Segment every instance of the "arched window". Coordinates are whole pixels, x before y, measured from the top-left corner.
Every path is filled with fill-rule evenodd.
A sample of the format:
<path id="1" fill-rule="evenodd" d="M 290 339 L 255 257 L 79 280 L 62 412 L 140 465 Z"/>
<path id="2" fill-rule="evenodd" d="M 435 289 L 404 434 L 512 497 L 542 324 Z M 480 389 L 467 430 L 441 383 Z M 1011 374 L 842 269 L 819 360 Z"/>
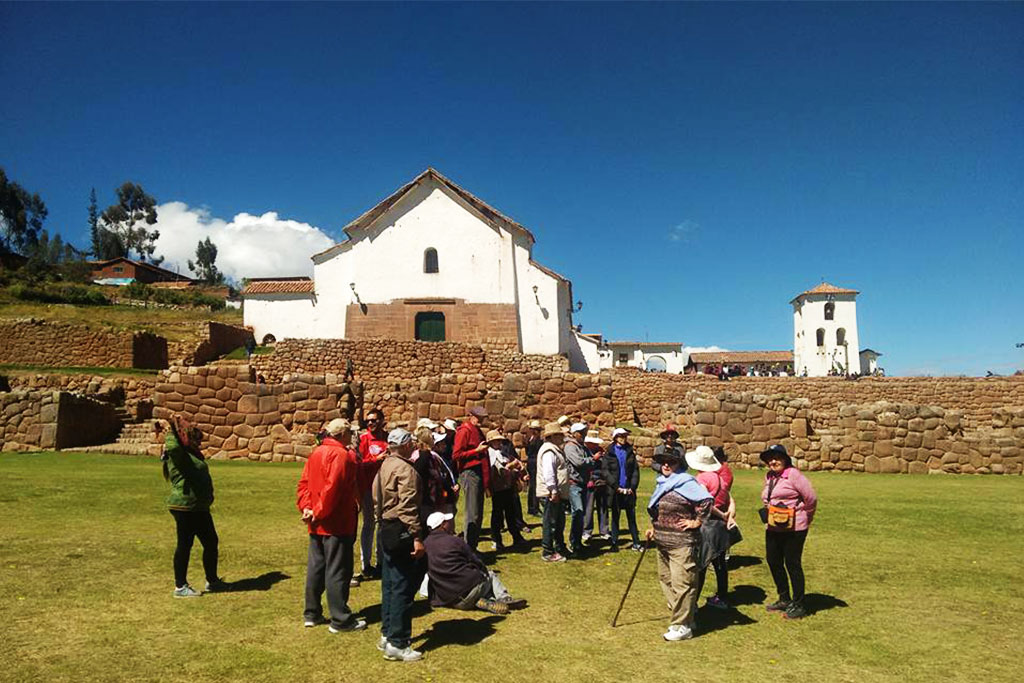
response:
<path id="1" fill-rule="evenodd" d="M 833 320 L 834 316 L 835 304 L 832 302 L 826 302 L 824 310 L 824 316 L 825 320 Z"/>
<path id="2" fill-rule="evenodd" d="M 646 370 L 653 372 L 667 372 L 667 364 L 664 358 L 660 356 L 650 356 L 646 362 Z"/>
<path id="3" fill-rule="evenodd" d="M 434 248 L 427 248 L 424 253 L 424 273 L 439 273 L 437 250 Z"/>
<path id="4" fill-rule="evenodd" d="M 817 346 L 822 348 L 825 344 L 825 332 L 824 328 L 818 328 L 816 336 Z"/>
<path id="5" fill-rule="evenodd" d="M 843 346 L 846 342 L 845 335 L 846 333 L 844 328 L 838 328 L 836 334 L 836 340 L 837 346 Z"/>

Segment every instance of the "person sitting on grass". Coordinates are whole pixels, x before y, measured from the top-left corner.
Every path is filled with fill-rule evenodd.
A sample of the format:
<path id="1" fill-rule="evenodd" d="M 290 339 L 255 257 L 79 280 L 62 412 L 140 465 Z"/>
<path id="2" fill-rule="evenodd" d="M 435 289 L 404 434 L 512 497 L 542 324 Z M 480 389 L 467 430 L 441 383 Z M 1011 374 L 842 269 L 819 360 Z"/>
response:
<path id="1" fill-rule="evenodd" d="M 188 564 L 194 539 L 198 537 L 203 547 L 202 560 L 206 578 L 205 592 L 229 591 L 230 586 L 217 576 L 218 560 L 218 537 L 210 511 L 214 498 L 214 488 L 207 464 L 200 450 L 203 433 L 180 415 L 174 415 L 170 421 L 161 458 L 164 479 L 170 483 L 171 491 L 167 501 L 167 506 L 176 523 L 177 542 L 173 560 L 175 579 L 174 597 L 182 598 L 197 597 L 202 594 L 187 583 Z M 158 436 L 164 429 L 163 424 L 157 421 L 156 429 Z"/>
<path id="2" fill-rule="evenodd" d="M 495 573 L 489 570 L 479 557 L 463 539 L 454 534 L 453 513 L 434 512 L 427 519 L 426 524 L 430 532 L 424 542 L 427 559 L 427 572 L 432 605 L 465 610 L 477 609 L 500 615 L 508 614 L 511 609 L 519 609 L 526 606 L 526 600 L 513 598 Z"/>
<path id="3" fill-rule="evenodd" d="M 348 605 L 353 568 L 359 497 L 357 456 L 351 448 L 351 425 L 347 419 L 337 418 L 328 423 L 325 429 L 327 435 L 313 451 L 304 466 L 297 488 L 297 506 L 308 529 L 309 541 L 305 590 L 304 627 L 328 623 L 330 633 L 364 630 L 368 622 L 354 616 Z M 321 599 L 326 589 L 330 622 L 323 617 Z"/>
<path id="4" fill-rule="evenodd" d="M 657 456 L 661 471 L 648 505 L 653 527 L 646 531 L 647 541 L 654 540 L 658 550 L 659 568 L 659 580 L 671 614 L 669 629 L 663 636 L 666 641 L 677 641 L 692 638 L 697 608 L 698 556 L 701 543 L 700 527 L 709 514 L 713 504 L 713 497 L 686 470 L 685 456 L 674 450 L 665 450 Z"/>

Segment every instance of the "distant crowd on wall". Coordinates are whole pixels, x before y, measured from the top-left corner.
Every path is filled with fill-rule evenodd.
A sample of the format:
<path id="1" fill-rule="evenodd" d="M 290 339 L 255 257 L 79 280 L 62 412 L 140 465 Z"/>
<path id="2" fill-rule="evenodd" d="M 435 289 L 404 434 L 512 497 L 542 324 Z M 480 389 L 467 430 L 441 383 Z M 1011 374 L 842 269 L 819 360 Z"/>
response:
<path id="1" fill-rule="evenodd" d="M 389 661 L 416 661 L 423 655 L 412 648 L 412 603 L 418 591 L 434 605 L 504 615 L 527 606 L 485 562 L 480 552 L 485 497 L 491 497 L 490 542 L 493 551 L 530 552 L 521 493 L 526 492 L 526 514 L 541 517 L 541 560 L 548 566 L 619 551 L 620 520 L 625 513 L 629 548 L 644 555 L 652 541 L 658 557 L 658 579 L 671 615 L 666 642 L 694 637 L 698 601 L 709 565 L 716 570 L 716 593 L 706 600 L 710 608 L 730 610 L 727 557 L 731 546 L 743 538 L 735 521 L 736 504 L 731 494 L 732 474 L 723 451 L 701 446 L 687 453 L 678 442 L 678 431 L 669 424 L 662 432 L 652 466 L 658 475 L 646 509 L 651 520 L 642 540 L 635 513 L 641 471 L 625 428 L 615 428 L 608 444 L 578 418 L 563 417 L 552 423 L 529 422 L 521 454 L 505 432 L 486 428 L 487 410 L 475 406 L 461 423 L 449 419 L 439 423 L 428 418 L 387 431 L 385 416 L 378 408 L 368 412 L 364 432 L 344 418 L 331 420 L 317 436 L 318 444 L 305 464 L 297 487 L 296 506 L 308 532 L 307 573 L 302 623 L 307 629 L 326 624 L 331 633 L 365 630 L 368 624 L 347 605 L 351 588 L 378 578 L 381 583 L 381 635 L 376 646 Z M 178 414 L 166 426 L 162 464 L 171 492 L 167 504 L 176 524 L 177 542 L 174 556 L 175 598 L 202 596 L 187 580 L 190 550 L 196 537 L 202 542 L 206 592 L 231 591 L 233 586 L 218 575 L 219 541 L 210 510 L 214 498 L 212 478 L 201 452 L 202 433 Z M 802 550 L 817 507 L 816 493 L 781 445 L 773 445 L 760 455 L 768 469 L 762 494 L 761 516 L 766 528 L 766 557 L 779 597 L 765 608 L 792 620 L 806 616 Z M 355 546 L 359 524 L 360 573 L 355 575 Z M 457 533 L 455 519 L 461 506 L 462 530 Z"/>

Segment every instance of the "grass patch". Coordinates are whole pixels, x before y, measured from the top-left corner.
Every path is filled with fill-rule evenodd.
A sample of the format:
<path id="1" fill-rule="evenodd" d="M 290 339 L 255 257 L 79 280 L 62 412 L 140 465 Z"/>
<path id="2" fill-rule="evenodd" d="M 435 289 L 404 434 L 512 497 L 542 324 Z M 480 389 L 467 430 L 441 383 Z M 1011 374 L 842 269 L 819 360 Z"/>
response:
<path id="1" fill-rule="evenodd" d="M 247 356 L 245 351 L 245 347 L 239 347 L 226 354 L 223 358 L 227 360 L 246 360 Z M 268 355 L 272 354 L 274 350 L 274 346 L 258 346 L 253 350 L 253 355 Z"/>
<path id="2" fill-rule="evenodd" d="M 419 599 L 414 614 L 414 645 L 428 650 L 421 664 L 386 663 L 374 648 L 379 626 L 379 582 L 352 589 L 351 604 L 368 616 L 372 626 L 366 633 L 329 635 L 326 630 L 300 627 L 307 540 L 293 503 L 299 465 L 212 462 L 217 494 L 214 514 L 221 540 L 221 568 L 228 581 L 251 579 L 249 591 L 172 600 L 173 521 L 162 505 L 166 490 L 157 461 L 99 454 L 0 454 L 0 619 L 5 626 L 0 645 L 5 680 L 226 680 L 295 681 L 668 680 L 1001 681 L 1018 680 L 1024 588 L 1024 492 L 1020 477 L 979 477 L 810 474 L 823 502 L 803 557 L 814 616 L 793 624 L 764 612 L 761 601 L 774 597 L 756 517 L 760 477 L 757 472 L 738 471 L 734 490 L 746 539 L 734 548 L 733 613 L 699 612 L 697 639 L 671 645 L 660 639 L 668 618 L 655 574 L 655 557 L 649 552 L 616 629 L 608 624 L 638 556 L 628 551 L 555 566 L 542 565 L 538 554 L 503 554 L 493 563 L 514 592 L 530 600 L 531 607 L 506 618 L 444 609 L 429 611 Z M 202 584 L 198 543 L 189 570 L 194 584 Z M 645 470 L 640 496 L 652 491 L 652 472 Z"/>
<path id="3" fill-rule="evenodd" d="M 95 367 L 59 367 L 35 365 L 7 364 L 0 364 L 0 372 L 43 374 L 81 374 L 107 376 L 155 377 L 159 374 L 160 370 L 131 368 Z"/>

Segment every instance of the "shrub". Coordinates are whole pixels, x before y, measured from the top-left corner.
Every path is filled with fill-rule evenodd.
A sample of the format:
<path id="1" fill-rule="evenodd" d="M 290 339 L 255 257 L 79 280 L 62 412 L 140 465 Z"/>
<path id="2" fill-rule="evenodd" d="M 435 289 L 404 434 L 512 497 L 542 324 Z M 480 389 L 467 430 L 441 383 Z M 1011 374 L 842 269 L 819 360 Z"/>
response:
<path id="1" fill-rule="evenodd" d="M 65 283 L 57 284 L 32 285 L 20 283 L 16 283 L 9 288 L 9 293 L 14 297 L 21 300 L 48 303 L 83 305 L 107 305 L 110 301 L 97 289 L 89 286 Z"/>

